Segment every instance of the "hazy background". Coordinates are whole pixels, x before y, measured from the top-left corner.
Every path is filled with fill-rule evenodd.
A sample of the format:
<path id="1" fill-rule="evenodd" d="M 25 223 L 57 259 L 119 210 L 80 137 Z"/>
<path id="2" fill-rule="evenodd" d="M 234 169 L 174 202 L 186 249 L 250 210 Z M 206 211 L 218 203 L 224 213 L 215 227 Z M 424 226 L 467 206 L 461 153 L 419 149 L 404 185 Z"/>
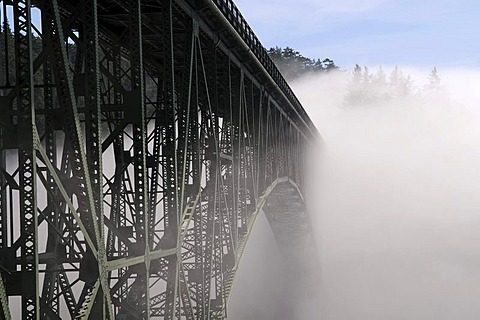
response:
<path id="1" fill-rule="evenodd" d="M 235 283 L 230 308 L 230 319 L 277 319 L 376 320 L 395 319 L 416 320 L 479 319 L 480 315 L 480 197 L 480 96 L 480 72 L 452 69 L 441 72 L 442 90 L 404 98 L 398 98 L 381 105 L 347 106 L 343 103 L 350 77 L 348 71 L 312 78 L 304 78 L 291 85 L 326 141 L 321 155 L 312 154 L 313 165 L 309 172 L 314 182 L 314 196 L 310 199 L 311 213 L 319 239 L 324 295 L 322 313 L 314 316 L 296 311 L 289 315 L 289 304 L 303 308 L 288 292 L 279 254 L 267 222 L 262 216 L 255 226 Z M 411 74 L 416 84 L 421 86 L 429 70 L 402 68 Z"/>

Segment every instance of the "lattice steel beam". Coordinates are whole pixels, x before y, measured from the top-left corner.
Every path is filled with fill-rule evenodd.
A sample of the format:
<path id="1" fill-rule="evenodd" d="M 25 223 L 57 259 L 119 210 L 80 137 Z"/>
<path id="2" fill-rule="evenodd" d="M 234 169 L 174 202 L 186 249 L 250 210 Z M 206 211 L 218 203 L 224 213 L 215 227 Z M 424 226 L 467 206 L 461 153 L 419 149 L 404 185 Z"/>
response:
<path id="1" fill-rule="evenodd" d="M 300 256 L 292 254 L 300 246 L 307 248 L 314 243 L 301 196 L 304 187 L 302 165 L 303 153 L 309 145 L 317 143 L 317 133 L 298 101 L 231 0 L 86 0 L 24 0 L 1 2 L 3 17 L 7 10 L 14 12 L 13 35 L 4 34 L 6 46 L 0 62 L 7 72 L 0 85 L 0 320 L 22 313 L 24 319 L 68 319 L 221 319 L 225 317 L 235 275 L 257 215 L 264 207 L 280 246 L 291 259 L 315 261 L 313 250 Z M 22 306 L 16 310 L 8 302 L 8 296 L 22 296 Z M 34 5 L 40 10 L 40 21 L 31 18 Z"/>

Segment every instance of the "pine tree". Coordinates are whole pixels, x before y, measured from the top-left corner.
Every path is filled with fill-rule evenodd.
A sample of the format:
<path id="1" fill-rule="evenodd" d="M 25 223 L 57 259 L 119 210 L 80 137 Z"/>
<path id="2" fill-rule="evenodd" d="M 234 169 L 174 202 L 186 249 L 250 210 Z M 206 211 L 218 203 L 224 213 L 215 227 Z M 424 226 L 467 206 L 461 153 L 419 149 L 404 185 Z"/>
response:
<path id="1" fill-rule="evenodd" d="M 387 78 L 382 66 L 380 66 L 375 75 L 372 82 L 376 92 L 376 99 L 380 101 L 384 101 L 388 99 L 389 98 L 388 87 Z"/>
<path id="2" fill-rule="evenodd" d="M 365 103 L 366 99 L 366 95 L 364 83 L 365 78 L 363 69 L 360 65 L 356 64 L 352 73 L 352 79 L 347 89 L 347 93 L 345 97 L 344 103 L 347 105 L 356 105 L 360 104 Z"/>
<path id="3" fill-rule="evenodd" d="M 357 64 L 356 64 L 353 71 L 353 82 L 360 84 L 362 82 L 363 78 L 363 71 L 361 67 Z"/>
<path id="4" fill-rule="evenodd" d="M 324 59 L 322 63 L 323 63 L 324 67 L 324 71 L 329 72 L 339 69 L 339 67 L 335 65 L 334 61 L 328 58 Z"/>
<path id="5" fill-rule="evenodd" d="M 281 48 L 277 46 L 275 47 L 271 47 L 267 52 L 273 61 L 274 60 L 278 60 L 278 61 L 282 59 L 282 48 Z"/>
<path id="6" fill-rule="evenodd" d="M 429 84 L 428 85 L 427 89 L 432 90 L 438 90 L 440 87 L 441 81 L 436 67 L 435 66 L 428 77 Z"/>
<path id="7" fill-rule="evenodd" d="M 381 65 L 374 75 L 367 67 L 360 67 L 357 63 L 352 73 L 352 79 L 347 89 L 347 93 L 344 101 L 346 105 L 368 105 L 377 104 L 388 101 L 390 99 L 395 99 L 408 97 L 412 95 L 415 88 L 412 80 L 409 75 L 404 75 L 397 66 L 390 74 L 388 82 L 387 77 Z"/>
<path id="8" fill-rule="evenodd" d="M 398 66 L 395 66 L 395 69 L 391 72 L 390 77 L 390 84 L 393 88 L 394 87 L 398 86 L 402 74 L 400 70 L 399 71 Z"/>
<path id="9" fill-rule="evenodd" d="M 311 59 L 302 55 L 297 51 L 290 47 L 282 48 L 277 46 L 271 48 L 267 51 L 270 57 L 280 71 L 287 80 L 291 80 L 307 74 L 322 72 L 329 72 L 340 69 L 339 68 L 332 59 L 327 58 L 323 60 L 317 59 Z"/>
<path id="10" fill-rule="evenodd" d="M 386 75 L 382 67 L 383 66 L 380 66 L 375 75 L 374 80 L 375 84 L 378 85 L 382 86 L 386 85 Z"/>
<path id="11" fill-rule="evenodd" d="M 319 59 L 317 59 L 314 63 L 313 67 L 313 71 L 317 72 L 321 72 L 324 71 L 324 67 L 322 61 Z"/>
<path id="12" fill-rule="evenodd" d="M 411 81 L 409 78 L 404 76 L 401 70 L 400 71 L 397 65 L 394 70 L 391 72 L 390 76 L 389 91 L 389 95 L 392 97 L 400 97 L 408 95 L 410 93 Z"/>

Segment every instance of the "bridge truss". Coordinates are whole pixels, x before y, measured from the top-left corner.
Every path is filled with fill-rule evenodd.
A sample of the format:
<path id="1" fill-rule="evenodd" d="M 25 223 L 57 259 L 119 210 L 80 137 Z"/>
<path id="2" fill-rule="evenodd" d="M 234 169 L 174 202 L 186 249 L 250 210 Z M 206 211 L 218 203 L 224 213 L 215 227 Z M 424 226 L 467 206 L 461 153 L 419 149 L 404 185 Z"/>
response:
<path id="1" fill-rule="evenodd" d="M 303 155 L 306 147 L 317 141 L 317 132 L 300 104 L 231 0 L 2 0 L 1 5 L 4 25 L 3 40 L 1 68 L 5 75 L 0 88 L 0 319 L 77 319 L 146 319 L 158 317 L 166 319 L 221 319 L 226 317 L 226 308 L 236 271 L 257 213 L 264 207 L 279 243 L 291 258 L 312 241 L 301 195 L 304 184 Z"/>

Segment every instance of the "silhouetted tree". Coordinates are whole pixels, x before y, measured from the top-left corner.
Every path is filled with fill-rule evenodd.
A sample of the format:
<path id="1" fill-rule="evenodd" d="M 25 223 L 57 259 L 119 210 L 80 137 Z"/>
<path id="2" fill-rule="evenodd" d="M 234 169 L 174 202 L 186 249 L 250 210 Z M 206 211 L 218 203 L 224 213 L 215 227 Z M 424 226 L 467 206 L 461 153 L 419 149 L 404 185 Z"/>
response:
<path id="1" fill-rule="evenodd" d="M 358 84 L 362 82 L 363 78 L 363 71 L 361 67 L 357 64 L 356 64 L 354 69 L 353 72 L 353 81 Z"/>
<path id="2" fill-rule="evenodd" d="M 323 61 L 324 71 L 329 72 L 339 69 L 339 67 L 335 65 L 334 61 L 331 59 L 327 58 L 323 60 Z"/>
<path id="3" fill-rule="evenodd" d="M 273 61 L 278 61 L 282 60 L 282 48 L 281 48 L 277 46 L 276 47 L 272 47 L 267 51 L 270 57 Z"/>
<path id="4" fill-rule="evenodd" d="M 271 48 L 267 51 L 270 57 L 283 75 L 288 80 L 292 80 L 304 75 L 320 72 L 330 72 L 339 69 L 335 64 L 333 60 L 328 58 L 324 59 L 323 61 L 319 59 L 312 59 L 305 57 L 298 51 L 290 47 L 282 48 L 277 46 Z"/>
<path id="5" fill-rule="evenodd" d="M 428 77 L 428 80 L 429 82 L 427 86 L 427 89 L 432 90 L 438 90 L 440 87 L 441 81 L 436 67 L 435 66 Z"/>

